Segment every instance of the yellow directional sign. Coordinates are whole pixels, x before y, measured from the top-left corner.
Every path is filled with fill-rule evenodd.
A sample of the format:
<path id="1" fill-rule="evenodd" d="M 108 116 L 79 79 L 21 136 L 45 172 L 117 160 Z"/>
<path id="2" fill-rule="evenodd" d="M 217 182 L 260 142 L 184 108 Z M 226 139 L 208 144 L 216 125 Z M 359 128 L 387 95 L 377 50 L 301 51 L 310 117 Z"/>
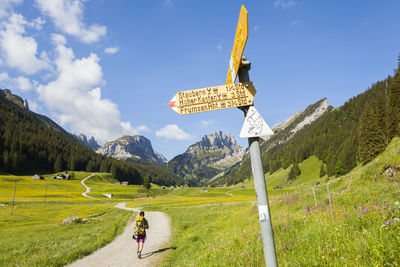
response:
<path id="1" fill-rule="evenodd" d="M 172 98 L 168 105 L 175 111 L 181 115 L 184 115 L 201 112 L 217 110 L 236 107 L 253 105 L 253 101 L 256 91 L 251 81 L 245 83 L 229 84 L 218 86 L 179 92 Z"/>
<path id="2" fill-rule="evenodd" d="M 230 60 L 229 65 L 227 77 L 226 84 L 234 84 L 238 71 L 243 53 L 248 36 L 248 15 L 247 11 L 242 4 L 240 13 L 234 42 Z"/>

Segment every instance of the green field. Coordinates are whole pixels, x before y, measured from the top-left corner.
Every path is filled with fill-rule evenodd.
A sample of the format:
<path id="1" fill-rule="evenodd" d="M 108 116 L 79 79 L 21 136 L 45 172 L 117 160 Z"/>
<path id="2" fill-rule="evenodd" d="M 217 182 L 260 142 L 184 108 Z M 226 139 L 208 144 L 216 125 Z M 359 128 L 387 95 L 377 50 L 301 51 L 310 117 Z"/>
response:
<path id="1" fill-rule="evenodd" d="M 162 188 L 153 184 L 149 192 L 140 186 L 115 185 L 117 181 L 105 173 L 97 173 L 85 183 L 92 188 L 89 194 L 96 199 L 87 199 L 81 195 L 85 190 L 80 181 L 91 173 L 75 172 L 73 181 L 48 180 L 49 174 L 45 180 L 34 180 L 27 176 L 0 175 L 0 266 L 61 266 L 87 255 L 111 241 L 123 230 L 127 222 L 135 214 L 112 207 L 120 202 L 127 202 L 127 206 L 166 212 L 172 219 L 173 232 L 170 243 L 171 249 L 161 263 L 162 266 L 265 266 L 255 193 L 252 180 L 233 186 L 221 188 Z M 383 173 L 387 168 L 400 165 L 400 139 L 396 138 L 381 155 L 365 166 L 360 165 L 350 173 L 342 177 L 319 178 L 319 170 L 322 163 L 313 156 L 299 164 L 301 175 L 291 183 L 287 183 L 288 168 L 266 175 L 278 263 L 282 266 L 399 266 L 400 260 L 400 174 L 390 177 Z M 68 225 L 61 225 L 62 220 L 72 216 L 89 219 L 88 223 L 79 222 Z M 15 205 L 11 216 L 11 204 L 15 182 L 16 186 Z M 332 207 L 328 204 L 327 183 L 328 180 L 332 201 Z M 104 197 L 103 193 L 114 194 L 111 199 Z M 150 197 L 139 199 L 134 197 L 144 194 Z M 282 185 L 283 189 L 272 189 L 278 185 Z M 313 194 L 313 187 L 316 194 L 316 205 Z"/>

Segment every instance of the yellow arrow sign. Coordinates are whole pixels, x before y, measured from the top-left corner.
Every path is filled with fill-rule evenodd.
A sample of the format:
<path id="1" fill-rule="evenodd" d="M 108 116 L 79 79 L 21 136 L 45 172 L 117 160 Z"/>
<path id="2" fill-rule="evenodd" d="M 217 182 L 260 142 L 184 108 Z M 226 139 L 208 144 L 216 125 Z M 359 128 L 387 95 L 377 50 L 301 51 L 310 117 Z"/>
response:
<path id="1" fill-rule="evenodd" d="M 246 83 L 229 84 L 218 86 L 179 92 L 172 98 L 168 105 L 175 111 L 181 115 L 184 115 L 201 112 L 217 110 L 236 107 L 253 105 L 254 96 L 256 91 L 251 81 Z"/>
<path id="2" fill-rule="evenodd" d="M 230 60 L 229 65 L 227 77 L 226 84 L 234 84 L 238 71 L 243 53 L 248 36 L 248 15 L 247 11 L 242 4 L 240 13 L 234 42 Z"/>

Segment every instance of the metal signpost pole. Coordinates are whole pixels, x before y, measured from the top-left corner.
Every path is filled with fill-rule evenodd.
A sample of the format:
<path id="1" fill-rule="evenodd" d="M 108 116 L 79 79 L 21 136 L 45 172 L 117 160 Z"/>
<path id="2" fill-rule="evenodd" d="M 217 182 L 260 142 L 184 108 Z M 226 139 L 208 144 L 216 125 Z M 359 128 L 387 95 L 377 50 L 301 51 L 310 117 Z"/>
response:
<path id="1" fill-rule="evenodd" d="M 259 137 L 250 137 L 248 139 L 252 170 L 253 174 L 258 206 L 260 223 L 264 249 L 264 253 L 266 266 L 270 267 L 277 266 L 275 247 L 270 213 L 268 201 L 268 198 L 261 157 Z M 250 80 L 249 76 L 250 62 L 243 58 L 241 65 L 238 72 L 240 82 L 249 82 Z M 247 109 L 242 109 L 246 116 L 247 112 Z"/>

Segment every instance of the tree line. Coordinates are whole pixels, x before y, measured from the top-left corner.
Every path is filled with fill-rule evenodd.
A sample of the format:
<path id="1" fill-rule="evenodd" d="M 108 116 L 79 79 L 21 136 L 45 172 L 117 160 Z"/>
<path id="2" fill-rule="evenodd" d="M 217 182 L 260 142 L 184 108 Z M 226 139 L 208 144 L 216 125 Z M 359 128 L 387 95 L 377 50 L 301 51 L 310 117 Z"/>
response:
<path id="1" fill-rule="evenodd" d="M 292 167 L 313 155 L 317 156 L 324 164 L 320 172 L 332 176 L 340 176 L 349 172 L 360 163 L 367 163 L 384 150 L 393 137 L 400 135 L 400 56 L 398 57 L 398 65 L 393 76 L 388 76 L 385 80 L 375 83 L 363 93 L 350 99 L 342 107 L 328 111 L 316 121 L 300 130 L 291 138 L 287 142 L 270 147 L 268 141 L 262 144 L 261 151 L 268 151 L 262 155 L 264 171 L 272 173 L 282 168 Z M 219 184 L 236 184 L 252 176 L 251 171 L 250 160 L 246 159 L 239 167 L 218 181 Z M 297 169 L 291 172 L 291 179 L 296 176 Z"/>
<path id="2" fill-rule="evenodd" d="M 0 90 L 0 171 L 16 174 L 23 174 L 37 172 L 45 173 L 54 172 L 60 172 L 64 170 L 96 172 L 111 172 L 115 178 L 121 181 L 127 181 L 132 184 L 143 184 L 145 179 L 157 184 L 170 185 L 180 184 L 181 179 L 161 166 L 121 161 L 100 155 L 96 153 L 79 142 L 74 136 L 56 129 L 45 124 L 37 117 L 35 113 L 21 109 L 19 106 L 7 100 L 3 92 Z"/>

